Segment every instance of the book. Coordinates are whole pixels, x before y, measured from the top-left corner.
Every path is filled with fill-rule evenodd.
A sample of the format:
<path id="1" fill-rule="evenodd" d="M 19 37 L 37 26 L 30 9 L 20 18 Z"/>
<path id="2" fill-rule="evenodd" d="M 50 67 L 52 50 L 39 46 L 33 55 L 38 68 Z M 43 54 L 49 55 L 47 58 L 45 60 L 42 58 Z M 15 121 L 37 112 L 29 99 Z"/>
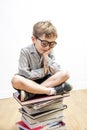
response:
<path id="1" fill-rule="evenodd" d="M 66 130 L 66 126 L 64 122 L 63 121 L 59 122 L 56 122 L 58 121 L 51 123 L 47 123 L 49 124 L 41 126 L 34 128 L 32 128 L 32 129 L 26 125 L 23 121 L 20 121 L 16 123 L 17 127 L 21 130 Z"/>
<path id="2" fill-rule="evenodd" d="M 27 120 L 26 116 L 23 115 L 21 118 L 21 119 L 29 128 L 34 129 L 32 128 L 43 127 L 41 126 L 47 127 L 49 123 L 49 125 L 50 125 L 55 122 L 60 122 L 64 119 L 62 117 L 58 118 L 51 119 L 43 121 L 42 121 L 35 123 L 30 123 L 28 119 Z"/>
<path id="3" fill-rule="evenodd" d="M 18 121 L 20 122 L 16 122 L 17 127 L 21 130 L 43 130 L 43 126 L 37 127 L 33 129 L 29 128 L 23 121 Z"/>
<path id="4" fill-rule="evenodd" d="M 21 111 L 19 112 L 26 113 L 30 118 L 35 119 L 36 119 L 43 116 L 47 115 L 48 117 L 48 114 L 54 113 L 55 112 L 62 111 L 67 108 L 67 105 L 64 104 L 62 107 L 54 109 L 52 109 L 41 112 L 33 114 L 28 114 L 23 108 L 18 110 Z"/>
<path id="5" fill-rule="evenodd" d="M 45 130 L 66 130 L 66 126 L 64 122 L 63 121 L 57 122 L 58 121 L 54 122 L 50 124 L 49 123 L 46 127 L 45 125 Z"/>
<path id="6" fill-rule="evenodd" d="M 25 117 L 28 121 L 29 122 L 32 124 L 33 123 L 41 122 L 49 120 L 54 119 L 56 118 L 61 120 L 61 118 L 64 118 L 63 113 L 63 111 L 58 111 L 54 113 L 49 114 L 35 119 L 33 119 L 29 116 L 30 115 L 25 112 L 20 110 L 20 111 L 22 114 L 22 116 L 26 116 Z"/>
<path id="7" fill-rule="evenodd" d="M 35 103 L 45 101 L 56 99 L 61 99 L 65 97 L 68 97 L 69 95 L 69 93 L 62 95 L 48 95 L 38 94 L 34 97 L 33 98 L 26 101 L 23 101 L 23 103 L 20 99 L 20 94 L 18 92 L 14 92 L 16 93 L 13 93 L 13 97 L 17 100 L 19 104 L 23 106 L 24 105 L 34 104 Z"/>
<path id="8" fill-rule="evenodd" d="M 47 101 L 37 102 L 38 103 L 23 105 L 26 106 L 27 106 L 35 110 L 37 110 L 49 105 L 53 103 L 60 102 L 58 101 L 63 101 L 63 98 L 59 98 L 61 99 L 55 99 L 51 100 L 53 99 Z"/>
<path id="9" fill-rule="evenodd" d="M 22 106 L 22 107 L 28 114 L 32 114 L 39 113 L 52 109 L 59 108 L 63 106 L 63 100 L 61 100 L 55 99 L 57 100 L 53 100 L 53 102 L 45 103 L 42 104 L 44 105 L 36 104 L 35 104 L 31 106 Z M 46 101 L 45 100 L 45 102 L 46 102 Z"/>

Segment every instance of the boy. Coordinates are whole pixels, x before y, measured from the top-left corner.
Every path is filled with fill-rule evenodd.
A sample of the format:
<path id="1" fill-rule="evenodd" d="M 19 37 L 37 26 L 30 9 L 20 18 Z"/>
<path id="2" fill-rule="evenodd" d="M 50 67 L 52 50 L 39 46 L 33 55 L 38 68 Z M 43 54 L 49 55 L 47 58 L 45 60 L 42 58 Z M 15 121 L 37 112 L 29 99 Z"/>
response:
<path id="1" fill-rule="evenodd" d="M 33 27 L 33 33 L 32 38 L 31 38 L 33 43 L 30 45 L 26 47 L 21 49 L 19 61 L 19 65 L 18 70 L 19 70 L 18 74 L 14 75 L 11 82 L 14 88 L 20 91 L 21 102 L 31 98 L 36 94 L 43 94 L 52 95 L 59 94 L 63 94 L 71 90 L 72 89 L 70 85 L 65 82 L 69 77 L 69 75 L 67 71 L 63 71 L 57 63 L 55 63 L 55 59 L 53 54 L 52 52 L 53 48 L 57 45 L 56 38 L 57 40 L 57 33 L 56 29 L 50 21 L 39 21 L 41 22 L 37 22 Z"/>

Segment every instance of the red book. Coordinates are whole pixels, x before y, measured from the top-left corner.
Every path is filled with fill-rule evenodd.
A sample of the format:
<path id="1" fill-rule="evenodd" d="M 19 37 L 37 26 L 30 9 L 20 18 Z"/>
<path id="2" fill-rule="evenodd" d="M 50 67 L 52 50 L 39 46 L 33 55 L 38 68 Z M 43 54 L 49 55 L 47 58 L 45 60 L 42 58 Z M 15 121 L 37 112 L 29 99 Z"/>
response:
<path id="1" fill-rule="evenodd" d="M 18 128 L 26 130 L 43 130 L 44 126 L 40 126 L 32 129 L 27 126 L 23 121 L 20 121 L 15 124 L 19 127 Z"/>

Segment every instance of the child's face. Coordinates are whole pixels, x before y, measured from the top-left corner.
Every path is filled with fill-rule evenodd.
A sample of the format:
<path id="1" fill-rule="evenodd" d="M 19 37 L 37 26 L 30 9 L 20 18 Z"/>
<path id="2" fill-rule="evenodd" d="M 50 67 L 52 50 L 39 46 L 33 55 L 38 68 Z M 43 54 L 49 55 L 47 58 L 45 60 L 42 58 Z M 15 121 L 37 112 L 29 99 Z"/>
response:
<path id="1" fill-rule="evenodd" d="M 49 50 L 50 48 L 54 48 L 56 44 L 57 44 L 55 40 L 57 39 L 54 37 L 49 38 L 51 39 L 46 38 L 44 34 L 43 36 L 39 37 L 35 36 L 37 37 L 33 36 L 32 35 L 32 40 L 35 45 L 36 48 L 39 53 L 42 54 Z"/>

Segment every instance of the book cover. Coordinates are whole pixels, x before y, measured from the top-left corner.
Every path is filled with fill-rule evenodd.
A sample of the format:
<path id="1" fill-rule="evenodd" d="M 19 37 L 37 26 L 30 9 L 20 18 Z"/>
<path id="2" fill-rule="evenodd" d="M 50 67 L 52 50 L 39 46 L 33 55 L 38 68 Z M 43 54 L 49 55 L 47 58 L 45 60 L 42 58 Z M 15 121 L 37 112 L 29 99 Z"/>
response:
<path id="1" fill-rule="evenodd" d="M 32 129 L 27 126 L 23 121 L 18 121 L 20 122 L 16 122 L 17 127 L 21 129 L 22 130 L 43 130 L 44 127 L 43 126 L 37 127 Z"/>
<path id="2" fill-rule="evenodd" d="M 64 122 L 63 121 L 57 122 L 57 121 L 50 124 L 48 124 L 45 128 L 45 130 L 66 130 L 66 126 Z"/>
<path id="3" fill-rule="evenodd" d="M 16 124 L 20 130 L 66 130 L 66 126 L 64 122 L 63 121 L 59 122 L 48 123 L 47 125 L 38 127 L 32 129 L 26 125 L 23 121 L 20 121 L 16 123 Z"/>
<path id="4" fill-rule="evenodd" d="M 67 108 L 67 105 L 63 105 L 62 107 L 54 109 L 52 109 L 45 111 L 33 114 L 28 114 L 29 117 L 33 119 L 36 119 L 43 116 L 50 114 L 55 112 L 62 111 Z M 27 113 L 25 110 L 23 110 L 23 107 L 22 110 L 23 111 L 25 111 Z"/>
<path id="5" fill-rule="evenodd" d="M 66 97 L 70 96 L 69 95 L 69 93 L 62 95 L 48 95 L 38 94 L 34 97 L 33 98 L 26 101 L 21 102 L 20 98 L 20 94 L 18 92 L 14 92 L 16 93 L 13 93 L 13 97 L 19 102 L 17 103 L 21 103 L 19 104 L 23 106 L 23 105 L 27 105 L 32 104 L 39 102 L 46 101 L 54 99 L 60 99 Z"/>
<path id="6" fill-rule="evenodd" d="M 28 121 L 29 122 L 32 124 L 33 123 L 41 122 L 53 119 L 57 118 L 57 119 L 61 120 L 61 117 L 64 118 L 63 113 L 63 111 L 58 111 L 44 116 L 38 117 L 40 118 L 33 119 L 29 116 L 30 115 L 25 112 L 20 110 L 20 111 L 22 114 L 22 116 L 26 116 L 25 117 Z"/>
<path id="7" fill-rule="evenodd" d="M 49 128 L 46 126 L 48 126 L 54 123 L 54 122 L 58 122 L 57 123 L 62 121 L 63 118 L 61 116 L 61 120 L 57 119 L 59 118 L 55 119 L 51 119 L 50 121 L 50 119 L 46 121 L 34 123 L 30 124 L 30 123 L 25 116 L 22 116 L 21 120 L 30 128 L 32 129 L 37 127 L 41 127 L 42 126 L 43 127 L 44 125 L 44 128 Z"/>
<path id="8" fill-rule="evenodd" d="M 31 122 L 30 118 L 23 114 L 21 118 L 21 120 L 25 122 L 28 126 L 32 128 L 36 127 L 40 125 L 41 127 L 41 125 L 45 125 L 49 123 L 51 123 L 55 121 L 59 122 L 63 120 L 64 118 L 64 116 L 61 116 L 53 118 L 51 117 L 52 118 L 47 120 L 43 119 L 45 120 L 39 120 L 41 121 L 34 120 Z"/>
<path id="9" fill-rule="evenodd" d="M 48 105 L 47 103 L 45 103 L 43 105 L 37 104 L 36 105 L 34 104 L 34 106 L 35 108 L 39 108 L 39 109 L 33 109 L 33 106 L 31 107 L 30 106 L 22 106 L 23 109 L 26 111 L 28 114 L 36 114 L 36 113 L 40 113 L 51 109 L 52 110 L 52 109 L 61 108 L 63 106 L 63 100 L 59 100 L 57 99 L 55 102 L 53 102 Z M 47 105 L 46 104 L 47 104 Z M 42 106 L 42 107 L 41 106 Z M 41 107 L 41 108 L 40 108 Z"/>

